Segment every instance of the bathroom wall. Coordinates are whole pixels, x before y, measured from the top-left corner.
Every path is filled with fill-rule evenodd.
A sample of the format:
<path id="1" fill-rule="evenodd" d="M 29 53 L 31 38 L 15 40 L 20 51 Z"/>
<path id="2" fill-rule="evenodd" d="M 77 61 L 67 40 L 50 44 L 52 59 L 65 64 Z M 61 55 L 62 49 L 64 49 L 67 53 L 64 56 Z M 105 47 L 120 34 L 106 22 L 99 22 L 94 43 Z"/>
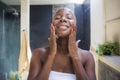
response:
<path id="1" fill-rule="evenodd" d="M 1 2 L 0 3 L 0 45 L 1 43 L 0 48 L 0 80 L 4 80 L 5 76 L 6 74 L 7 76 L 7 72 L 12 71 L 17 71 L 18 65 L 18 60 L 20 45 L 20 17 L 18 16 L 13 15 L 12 13 L 13 12 L 8 10 L 10 7 L 7 5 Z"/>
<path id="2" fill-rule="evenodd" d="M 104 20 L 105 22 L 104 18 L 105 20 L 104 11 L 104 0 L 91 0 L 90 3 L 90 8 L 91 6 L 90 12 L 91 20 L 90 18 L 91 26 L 91 40 L 90 44 L 91 42 L 91 47 L 95 49 L 97 48 L 99 44 L 103 43 L 105 40 L 105 24 Z"/>
<path id="3" fill-rule="evenodd" d="M 105 24 L 106 32 L 105 30 L 106 36 L 106 41 L 109 41 L 118 42 L 119 46 L 119 51 L 115 54 L 120 55 L 120 9 L 119 11 L 120 5 L 120 0 L 111 0 L 113 1 L 109 0 L 105 0 L 105 4 L 104 2 L 105 6 Z"/>
<path id="4" fill-rule="evenodd" d="M 4 5 L 1 1 L 0 3 L 0 44 L 2 44 L 2 40 L 3 38 L 2 39 L 3 31 L 3 9 L 4 9 L 8 6 Z M 4 57 L 3 56 L 3 51 L 2 53 L 3 49 L 2 51 L 2 45 L 0 47 L 0 56 L 1 54 L 0 58 Z"/>
<path id="5" fill-rule="evenodd" d="M 96 48 L 97 48 L 99 44 L 104 43 L 106 41 L 118 42 L 119 44 L 119 49 L 118 53 L 115 54 L 120 55 L 120 32 L 119 34 L 120 30 L 120 9 L 119 11 L 120 6 L 119 3 L 120 5 L 120 0 L 111 0 L 113 1 L 109 0 L 91 0 L 91 12 L 90 10 L 91 14 L 91 47 Z"/>
<path id="6" fill-rule="evenodd" d="M 91 46 L 93 51 L 95 51 L 95 50 L 98 46 L 100 44 L 105 42 L 106 41 L 114 41 L 119 43 L 120 46 L 120 9 L 119 11 L 120 6 L 119 3 L 120 5 L 120 0 L 91 0 L 91 12 L 90 10 L 91 14 Z M 119 80 L 120 76 L 118 72 L 112 68 L 111 68 L 106 64 L 102 62 L 98 62 L 97 57 L 95 56 L 96 70 L 96 72 L 97 80 Z M 93 52 L 93 54 L 96 55 L 94 53 L 96 52 Z M 120 52 L 119 50 L 118 55 Z M 111 57 L 112 59 L 112 56 Z"/>

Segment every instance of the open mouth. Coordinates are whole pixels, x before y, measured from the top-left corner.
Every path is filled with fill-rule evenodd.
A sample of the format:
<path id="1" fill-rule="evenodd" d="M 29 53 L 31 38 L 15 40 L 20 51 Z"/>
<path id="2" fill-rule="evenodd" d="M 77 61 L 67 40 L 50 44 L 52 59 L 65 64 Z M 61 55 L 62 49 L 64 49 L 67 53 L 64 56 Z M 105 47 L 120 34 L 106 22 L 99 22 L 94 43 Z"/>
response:
<path id="1" fill-rule="evenodd" d="M 63 25 L 55 27 L 58 29 L 65 30 L 69 28 L 69 26 Z"/>

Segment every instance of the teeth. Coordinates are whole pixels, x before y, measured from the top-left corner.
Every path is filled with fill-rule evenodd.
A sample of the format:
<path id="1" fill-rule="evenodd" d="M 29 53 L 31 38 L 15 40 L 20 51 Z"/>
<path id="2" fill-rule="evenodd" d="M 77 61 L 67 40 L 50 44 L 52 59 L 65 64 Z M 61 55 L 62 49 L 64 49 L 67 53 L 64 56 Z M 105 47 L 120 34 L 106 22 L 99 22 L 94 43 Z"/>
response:
<path id="1" fill-rule="evenodd" d="M 58 28 L 64 29 L 68 28 L 65 26 L 59 26 Z"/>

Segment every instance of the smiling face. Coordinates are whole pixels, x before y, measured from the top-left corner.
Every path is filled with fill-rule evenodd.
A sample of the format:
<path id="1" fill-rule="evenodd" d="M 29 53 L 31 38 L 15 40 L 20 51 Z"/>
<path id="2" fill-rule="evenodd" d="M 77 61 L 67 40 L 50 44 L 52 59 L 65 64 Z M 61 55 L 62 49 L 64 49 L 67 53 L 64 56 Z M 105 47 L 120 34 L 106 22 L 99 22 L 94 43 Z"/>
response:
<path id="1" fill-rule="evenodd" d="M 55 31 L 57 36 L 61 37 L 65 37 L 69 35 L 71 31 L 72 27 L 76 26 L 76 20 L 74 15 L 71 10 L 66 8 L 61 8 L 63 9 L 59 9 L 56 13 L 54 17 L 53 24 L 55 27 Z"/>

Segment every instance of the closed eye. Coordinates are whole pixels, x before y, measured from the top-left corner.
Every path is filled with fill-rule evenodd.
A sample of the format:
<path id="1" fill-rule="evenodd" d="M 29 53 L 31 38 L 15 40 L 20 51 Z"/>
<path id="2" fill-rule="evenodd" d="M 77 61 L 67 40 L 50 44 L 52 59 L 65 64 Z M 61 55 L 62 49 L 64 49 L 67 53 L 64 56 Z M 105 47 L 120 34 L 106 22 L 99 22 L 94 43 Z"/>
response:
<path id="1" fill-rule="evenodd" d="M 68 18 L 66 19 L 72 19 L 74 18 L 70 15 L 65 16 Z"/>
<path id="2" fill-rule="evenodd" d="M 60 16 L 56 16 L 55 19 L 60 19 L 62 17 Z"/>

